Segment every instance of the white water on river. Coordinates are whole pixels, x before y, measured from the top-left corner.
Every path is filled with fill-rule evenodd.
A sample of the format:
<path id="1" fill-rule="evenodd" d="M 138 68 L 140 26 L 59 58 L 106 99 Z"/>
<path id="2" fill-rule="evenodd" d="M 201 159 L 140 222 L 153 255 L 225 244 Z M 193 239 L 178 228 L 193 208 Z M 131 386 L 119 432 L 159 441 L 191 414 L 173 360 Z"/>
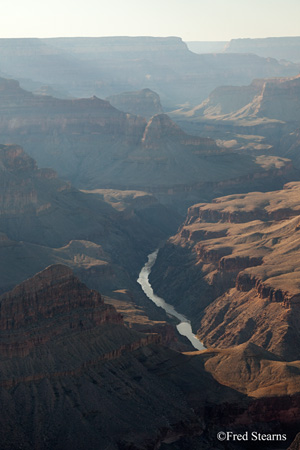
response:
<path id="1" fill-rule="evenodd" d="M 198 340 L 194 334 L 193 334 L 190 322 L 185 316 L 177 312 L 173 306 L 165 302 L 165 300 L 154 293 L 151 285 L 149 281 L 149 277 L 152 268 L 156 260 L 158 253 L 158 249 L 152 253 L 148 256 L 148 260 L 141 270 L 137 281 L 141 286 L 144 292 L 150 300 L 152 300 L 157 306 L 162 308 L 170 315 L 177 318 L 181 322 L 177 325 L 177 329 L 180 334 L 188 339 L 196 350 L 204 350 L 205 348 L 202 343 Z"/>

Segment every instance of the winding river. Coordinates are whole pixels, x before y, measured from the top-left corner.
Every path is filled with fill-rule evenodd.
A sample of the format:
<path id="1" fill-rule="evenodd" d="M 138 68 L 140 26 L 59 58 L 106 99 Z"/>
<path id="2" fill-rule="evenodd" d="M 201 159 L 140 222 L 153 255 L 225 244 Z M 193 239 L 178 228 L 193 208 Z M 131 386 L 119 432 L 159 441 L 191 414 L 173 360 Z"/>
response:
<path id="1" fill-rule="evenodd" d="M 158 249 L 152 253 L 148 255 L 148 260 L 141 270 L 137 281 L 141 286 L 144 292 L 150 300 L 154 302 L 157 306 L 163 308 L 166 312 L 168 314 L 178 319 L 181 322 L 177 325 L 177 329 L 180 334 L 188 339 L 196 350 L 204 350 L 205 348 L 202 343 L 198 340 L 194 334 L 193 334 L 190 322 L 185 316 L 177 312 L 173 306 L 165 302 L 165 300 L 154 294 L 152 287 L 149 281 L 149 277 L 152 268 L 156 260 L 158 253 Z"/>

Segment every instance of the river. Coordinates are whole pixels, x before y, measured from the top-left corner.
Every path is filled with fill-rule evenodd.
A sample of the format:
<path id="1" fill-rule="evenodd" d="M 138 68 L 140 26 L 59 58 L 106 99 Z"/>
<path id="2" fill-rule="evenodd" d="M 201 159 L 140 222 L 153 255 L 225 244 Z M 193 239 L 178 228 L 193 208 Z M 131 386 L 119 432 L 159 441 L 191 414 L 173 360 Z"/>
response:
<path id="1" fill-rule="evenodd" d="M 141 286 L 144 292 L 150 300 L 154 302 L 157 306 L 163 308 L 166 312 L 168 314 L 178 319 L 181 322 L 177 325 L 177 329 L 180 334 L 188 339 L 196 350 L 204 350 L 205 348 L 202 343 L 198 340 L 194 334 L 193 334 L 190 322 L 185 316 L 177 312 L 173 306 L 169 304 L 162 298 L 158 296 L 154 293 L 151 285 L 149 281 L 149 277 L 152 268 L 156 260 L 158 253 L 158 249 L 152 253 L 148 255 L 148 260 L 141 270 L 137 281 Z"/>

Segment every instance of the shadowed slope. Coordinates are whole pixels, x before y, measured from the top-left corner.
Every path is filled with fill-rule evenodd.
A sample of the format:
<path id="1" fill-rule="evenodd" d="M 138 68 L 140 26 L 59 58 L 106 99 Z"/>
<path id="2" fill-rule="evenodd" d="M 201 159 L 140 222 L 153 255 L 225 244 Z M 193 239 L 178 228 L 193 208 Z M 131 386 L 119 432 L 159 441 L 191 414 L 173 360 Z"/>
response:
<path id="1" fill-rule="evenodd" d="M 189 210 L 186 222 L 175 237 L 171 237 L 158 256 L 157 262 L 151 273 L 152 282 L 158 294 L 193 318 L 194 327 L 199 328 L 199 336 L 206 346 L 210 345 L 224 347 L 251 341 L 289 360 L 299 359 L 299 335 L 297 322 L 300 318 L 299 301 L 300 292 L 299 277 L 299 183 L 290 183 L 281 191 L 266 193 L 255 193 L 235 195 L 216 199 L 213 203 L 193 205 Z"/>

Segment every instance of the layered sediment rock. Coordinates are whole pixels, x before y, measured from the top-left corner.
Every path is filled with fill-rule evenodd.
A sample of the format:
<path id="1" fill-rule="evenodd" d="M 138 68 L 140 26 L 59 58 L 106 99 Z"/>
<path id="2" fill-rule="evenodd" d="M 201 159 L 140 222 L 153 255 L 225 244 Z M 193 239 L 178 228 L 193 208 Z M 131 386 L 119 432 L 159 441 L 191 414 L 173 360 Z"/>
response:
<path id="1" fill-rule="evenodd" d="M 0 294 L 2 294 L 46 267 L 57 263 L 68 265 L 91 288 L 99 290 L 106 295 L 112 296 L 114 291 L 120 289 L 130 289 L 134 294 L 134 302 L 139 304 L 146 316 L 153 313 L 154 306 L 145 298 L 136 285 L 135 281 L 145 257 L 159 241 L 169 235 L 178 222 L 178 216 L 163 206 L 149 193 L 134 191 L 112 191 L 82 192 L 75 189 L 70 184 L 59 179 L 51 169 L 38 169 L 35 162 L 18 146 L 2 146 L 0 148 L 0 184 L 1 188 L 0 203 L 0 265 L 1 271 Z M 162 321 L 166 319 L 165 315 L 159 313 L 157 318 Z"/>
<path id="2" fill-rule="evenodd" d="M 31 279 L 20 284 L 10 292 L 0 297 L 0 321 L 1 337 L 0 352 L 3 357 L 27 356 L 34 347 L 44 344 L 60 334 L 64 334 L 71 330 L 86 330 L 105 323 L 122 323 L 121 317 L 112 307 L 103 304 L 100 294 L 90 290 L 76 278 L 68 267 L 60 265 L 55 265 L 48 268 Z"/>
<path id="3" fill-rule="evenodd" d="M 172 106 L 189 102 L 193 105 L 198 104 L 215 88 L 225 83 L 244 85 L 259 77 L 292 76 L 300 72 L 297 64 L 282 62 L 269 58 L 263 58 L 253 54 L 233 54 L 217 53 L 202 55 L 197 55 L 188 50 L 187 45 L 178 37 L 145 37 L 107 37 L 35 39 L 1 39 L 0 44 L 1 70 L 12 77 L 20 79 L 26 88 L 35 89 L 43 85 L 51 85 L 57 90 L 65 92 L 77 97 L 97 95 L 103 98 L 120 92 L 140 90 L 146 87 L 158 92 L 164 105 Z"/>
<path id="4" fill-rule="evenodd" d="M 225 347 L 251 341 L 289 360 L 300 358 L 298 342 L 299 338 L 296 323 L 300 316 L 299 304 L 300 290 L 298 271 L 299 249 L 299 183 L 294 182 L 286 185 L 282 191 L 267 193 L 254 193 L 230 196 L 217 199 L 212 203 L 195 205 L 189 209 L 186 221 L 176 236 L 172 237 L 158 255 L 157 263 L 152 270 L 151 281 L 158 293 L 182 310 L 189 313 L 195 327 L 200 327 L 198 334 L 206 345 Z M 178 279 L 183 286 L 178 286 Z"/>
<path id="5" fill-rule="evenodd" d="M 146 335 L 140 335 L 134 332 L 130 332 L 124 327 L 122 317 L 113 306 L 104 303 L 100 294 L 96 291 L 88 289 L 72 272 L 69 268 L 63 265 L 53 265 L 20 284 L 11 291 L 0 296 L 0 332 L 1 384 L 7 386 L 22 381 L 40 379 L 46 376 L 58 376 L 60 370 L 63 377 L 66 372 L 72 373 L 82 369 L 83 365 L 95 364 L 97 360 L 113 359 L 120 356 L 123 351 L 131 351 L 141 345 L 152 342 L 159 342 L 160 336 L 156 334 Z M 96 347 L 84 348 L 86 339 L 95 339 L 101 330 L 104 336 L 98 339 Z M 73 357 L 66 343 L 71 346 L 75 344 L 77 338 L 79 343 Z M 14 371 L 11 361 L 15 358 L 19 362 Z M 64 351 L 66 353 L 64 362 L 61 358 Z M 55 356 L 51 353 L 55 347 L 57 352 Z M 82 359 L 86 350 L 86 356 Z"/>
<path id="6" fill-rule="evenodd" d="M 120 94 L 116 94 L 107 98 L 108 101 L 116 108 L 122 111 L 132 113 L 130 114 L 139 115 L 149 120 L 154 115 L 163 113 L 163 109 L 161 104 L 160 99 L 158 94 L 149 89 L 142 89 L 141 91 L 125 92 Z"/>
<path id="7" fill-rule="evenodd" d="M 256 79 L 248 86 L 221 86 L 214 90 L 204 102 L 192 109 L 183 109 L 172 112 L 171 117 L 183 127 L 183 129 L 190 133 L 202 134 L 205 129 L 209 129 L 211 137 L 215 139 L 219 144 L 236 151 L 254 151 L 290 158 L 299 170 L 299 115 L 300 79 L 298 75 L 294 77 L 279 78 Z"/>
<path id="8" fill-rule="evenodd" d="M 173 227 L 173 220 L 178 221 L 177 216 L 158 203 L 157 199 L 145 192 L 130 191 L 113 193 L 106 191 L 99 193 L 83 192 L 79 191 L 57 177 L 55 172 L 49 169 L 38 169 L 34 160 L 27 155 L 21 147 L 13 145 L 1 145 L 0 150 L 0 171 L 1 175 L 0 188 L 0 229 L 11 241 L 23 241 L 28 243 L 52 247 L 59 247 L 67 245 L 71 240 L 91 241 L 109 249 L 113 246 L 118 257 L 121 240 L 126 247 L 129 235 L 137 245 L 142 241 L 146 243 L 148 234 L 152 235 L 151 229 L 156 229 L 149 241 L 149 250 L 153 246 L 152 239 L 156 233 L 158 240 L 168 233 L 169 226 Z M 149 219 L 150 211 L 154 216 Z"/>
<path id="9" fill-rule="evenodd" d="M 266 121 L 295 122 L 299 119 L 299 111 L 298 104 L 300 92 L 300 75 L 294 77 L 288 78 L 255 79 L 249 86 L 223 86 L 216 88 L 202 104 L 189 111 L 181 111 L 187 120 L 224 120 L 244 126 L 248 120 L 250 126 L 252 121 L 254 125 L 258 125 L 259 118 Z M 180 110 L 173 114 L 180 117 Z"/>
<path id="10" fill-rule="evenodd" d="M 89 289 L 74 276 L 68 267 L 55 264 L 0 297 L 0 426 L 1 445 L 4 450 L 16 448 L 22 443 L 24 449 L 57 450 L 61 448 L 83 450 L 87 446 L 93 450 L 109 446 L 113 449 L 134 449 L 157 448 L 163 443 L 177 441 L 181 449 L 189 449 L 191 443 L 204 446 L 210 441 L 214 445 L 216 427 L 228 426 L 237 431 L 240 426 L 251 427 L 257 421 L 261 421 L 263 430 L 271 432 L 278 428 L 277 422 L 282 416 L 281 430 L 298 424 L 291 411 L 298 412 L 299 403 L 295 394 L 299 376 L 294 377 L 299 365 L 282 363 L 276 356 L 250 344 L 233 350 L 221 350 L 180 354 L 160 345 L 160 336 L 152 330 L 147 335 L 127 328 L 113 306 L 104 303 L 100 294 Z M 244 369 L 238 374 L 230 369 L 238 364 Z M 271 370 L 274 375 L 271 383 L 266 375 Z M 285 401 L 285 392 L 290 393 L 289 404 Z M 262 407 L 266 416 L 261 417 Z M 289 371 L 291 376 L 282 376 Z"/>
<path id="11" fill-rule="evenodd" d="M 265 157 L 258 158 L 247 154 L 236 154 L 217 146 L 214 140 L 208 138 L 193 136 L 184 132 L 165 114 L 158 114 L 149 120 L 119 111 L 107 102 L 95 97 L 84 99 L 65 100 L 46 96 L 38 96 L 24 90 L 13 80 L 0 79 L 1 118 L 0 127 L 3 142 L 20 144 L 42 167 L 51 167 L 58 171 L 59 175 L 71 181 L 75 186 L 85 189 L 106 188 L 113 189 L 140 190 L 154 193 L 162 202 L 185 208 L 199 198 L 213 196 L 213 192 L 234 192 L 241 184 L 245 190 L 249 190 L 249 185 L 259 185 L 260 181 L 270 184 L 270 188 L 281 184 L 281 179 L 291 176 L 292 168 L 288 160 L 274 158 L 272 163 Z"/>
<path id="12" fill-rule="evenodd" d="M 124 408 L 121 403 L 127 402 L 127 397 L 137 386 L 143 376 L 134 365 L 138 365 L 131 356 L 135 350 L 160 342 L 160 336 L 156 334 L 142 334 L 126 328 L 120 315 L 113 306 L 104 304 L 100 294 L 89 289 L 76 278 L 67 266 L 57 265 L 48 268 L 18 286 L 14 290 L 0 297 L 0 316 L 1 418 L 2 447 L 6 449 L 18 447 L 18 441 L 22 437 L 24 448 L 74 448 L 84 448 L 84 442 L 91 448 L 98 448 L 111 442 L 113 448 L 118 448 L 118 441 L 126 439 L 130 440 L 130 434 L 124 430 L 130 423 L 132 427 L 133 416 L 137 414 L 137 402 L 142 396 L 137 394 L 130 410 L 130 418 L 122 419 Z M 143 425 L 136 435 L 136 442 L 145 440 L 147 417 L 142 419 Z M 110 419 L 106 417 L 109 412 L 119 408 L 123 411 L 115 414 L 114 423 L 109 426 Z M 73 424 L 84 434 L 85 439 L 78 438 Z M 152 429 L 154 433 L 159 435 L 160 424 L 156 423 Z M 11 425 L 13 430 L 8 437 L 5 432 Z M 132 369 L 124 369 L 126 364 L 132 365 L 130 361 L 134 362 Z M 66 435 L 61 437 L 60 428 Z M 39 427 L 33 425 L 38 419 Z M 108 385 L 114 386 L 112 392 Z M 115 360 L 121 361 L 114 365 Z M 92 419 L 97 417 L 97 423 Z"/>

